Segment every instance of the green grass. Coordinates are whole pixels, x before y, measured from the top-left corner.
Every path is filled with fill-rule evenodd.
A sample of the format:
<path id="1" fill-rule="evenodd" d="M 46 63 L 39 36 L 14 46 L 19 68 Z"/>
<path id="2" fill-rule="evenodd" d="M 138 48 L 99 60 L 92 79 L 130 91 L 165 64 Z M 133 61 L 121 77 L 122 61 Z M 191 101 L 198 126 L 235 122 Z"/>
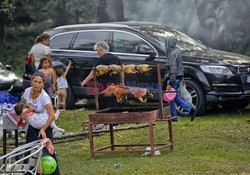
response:
<path id="1" fill-rule="evenodd" d="M 109 175 L 118 174 L 180 174 L 250 174 L 250 108 L 241 111 L 233 110 L 229 111 L 223 110 L 211 111 L 207 112 L 205 116 L 197 117 L 194 122 L 190 122 L 189 119 L 181 116 L 178 123 L 173 123 L 174 135 L 174 150 L 172 153 L 169 148 L 161 149 L 161 155 L 156 157 L 144 156 L 140 154 L 95 154 L 94 158 L 90 160 L 89 147 L 89 139 L 84 139 L 71 142 L 60 143 L 55 145 L 57 153 L 60 168 L 62 175 L 74 174 L 78 175 L 83 174 L 111 174 Z M 87 119 L 87 114 L 94 111 L 68 111 L 62 112 L 60 117 L 57 122 L 61 127 L 65 128 L 67 132 L 80 131 L 82 122 Z M 149 139 L 148 134 L 148 128 L 130 130 L 115 132 L 115 143 L 148 143 Z M 166 122 L 157 122 L 155 126 L 155 138 L 156 142 L 164 142 L 168 134 Z M 107 133 L 94 138 L 94 144 L 95 148 L 107 145 L 109 141 L 109 134 Z M 118 169 L 113 165 L 119 164 L 121 165 Z"/>
<path id="2" fill-rule="evenodd" d="M 95 154 L 94 158 L 90 160 L 89 147 L 89 139 L 83 139 L 72 141 L 66 141 L 62 143 L 55 144 L 59 166 L 62 175 L 96 175 L 100 174 L 105 175 L 134 175 L 147 174 L 151 175 L 176 174 L 239 174 L 243 175 L 250 174 L 250 108 L 241 111 L 233 110 L 210 110 L 203 117 L 198 117 L 192 122 L 188 121 L 191 119 L 184 117 L 180 117 L 178 123 L 173 123 L 174 137 L 174 151 L 172 152 L 167 148 L 160 150 L 161 155 L 155 157 L 143 156 L 140 154 Z M 80 132 L 82 123 L 88 118 L 88 114 L 95 111 L 70 110 L 61 112 L 59 119 L 57 121 L 57 125 L 64 128 L 68 132 Z M 149 143 L 148 128 L 144 128 L 115 132 L 115 143 Z M 168 137 L 167 126 L 167 122 L 157 122 L 154 128 L 156 142 L 164 142 Z M 94 137 L 94 144 L 95 148 L 108 145 L 109 141 L 109 133 L 104 133 L 103 135 Z M 118 169 L 113 165 L 119 164 L 121 165 Z M 117 127 L 123 127 L 123 125 Z"/>

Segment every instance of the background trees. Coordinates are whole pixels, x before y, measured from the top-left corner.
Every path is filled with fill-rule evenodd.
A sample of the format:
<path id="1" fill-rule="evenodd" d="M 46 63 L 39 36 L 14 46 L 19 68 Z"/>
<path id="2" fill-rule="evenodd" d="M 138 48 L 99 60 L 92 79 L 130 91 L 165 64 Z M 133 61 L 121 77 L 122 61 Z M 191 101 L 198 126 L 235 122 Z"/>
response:
<path id="1" fill-rule="evenodd" d="M 97 20 L 99 23 L 104 22 L 111 22 L 120 21 L 124 21 L 123 3 L 122 0 L 99 0 L 99 4 L 98 11 Z"/>
<path id="2" fill-rule="evenodd" d="M 45 1 L 41 0 L 3 0 L 0 4 L 0 61 L 4 64 L 11 64 L 14 71 L 21 75 L 24 69 L 24 57 L 33 44 L 35 37 L 46 29 L 62 25 L 81 23 L 89 23 L 127 20 L 155 22 L 178 29 L 204 42 L 214 48 L 250 55 L 250 23 L 248 16 L 250 9 L 250 0 L 244 0 L 237 1 L 227 0 L 191 0 L 187 1 L 183 0 L 128 0 L 124 1 L 120 0 L 93 0 L 89 1 L 73 0 L 69 1 L 65 0 L 49 0 Z"/>

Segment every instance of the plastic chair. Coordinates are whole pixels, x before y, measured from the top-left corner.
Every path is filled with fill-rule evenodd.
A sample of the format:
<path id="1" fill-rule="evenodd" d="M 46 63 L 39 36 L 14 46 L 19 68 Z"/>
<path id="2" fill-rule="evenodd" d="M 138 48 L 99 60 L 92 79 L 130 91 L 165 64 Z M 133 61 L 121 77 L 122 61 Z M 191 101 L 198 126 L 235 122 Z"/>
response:
<path id="1" fill-rule="evenodd" d="M 43 151 L 44 146 L 45 148 L 46 142 L 41 142 L 41 140 L 38 140 L 27 144 L 25 144 L 14 149 L 9 153 L 5 155 L 0 157 L 0 161 L 1 160 L 5 161 L 0 170 L 0 173 L 4 175 L 22 175 L 28 173 L 33 174 L 31 175 L 36 175 L 40 162 L 40 158 L 42 157 Z"/>

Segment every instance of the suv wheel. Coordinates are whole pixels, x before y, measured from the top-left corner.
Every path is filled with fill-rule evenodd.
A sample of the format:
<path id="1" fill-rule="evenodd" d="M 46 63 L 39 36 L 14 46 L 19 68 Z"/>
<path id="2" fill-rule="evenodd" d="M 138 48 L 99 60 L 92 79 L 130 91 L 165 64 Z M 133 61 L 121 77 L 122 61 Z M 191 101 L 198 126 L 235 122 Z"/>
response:
<path id="1" fill-rule="evenodd" d="M 72 109 L 76 106 L 75 105 L 76 100 L 75 102 L 75 97 L 71 87 L 70 84 L 67 90 L 67 94 L 66 107 L 68 109 Z"/>
<path id="2" fill-rule="evenodd" d="M 200 115 L 204 113 L 206 109 L 206 105 L 204 93 L 202 89 L 199 85 L 198 83 L 197 83 L 193 80 L 185 80 L 187 90 L 188 90 L 192 97 L 192 102 L 194 106 L 196 106 L 197 111 L 197 115 Z M 184 109 L 179 106 L 177 106 L 177 110 L 180 116 L 186 116 L 187 114 L 188 113 L 183 111 L 183 110 Z"/>

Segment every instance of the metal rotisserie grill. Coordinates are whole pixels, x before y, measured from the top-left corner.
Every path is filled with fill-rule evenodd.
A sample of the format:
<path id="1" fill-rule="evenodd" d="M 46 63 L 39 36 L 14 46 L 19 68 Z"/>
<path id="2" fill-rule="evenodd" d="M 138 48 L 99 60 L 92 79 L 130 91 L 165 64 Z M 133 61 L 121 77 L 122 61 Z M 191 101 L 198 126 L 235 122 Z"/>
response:
<path id="1" fill-rule="evenodd" d="M 125 107 L 119 108 L 108 108 L 103 110 L 99 110 L 98 99 L 97 92 L 95 95 L 97 113 L 89 114 L 88 126 L 89 132 L 90 156 L 92 159 L 95 153 L 151 153 L 152 156 L 155 156 L 155 152 L 163 148 L 170 147 L 171 151 L 174 149 L 173 140 L 172 119 L 170 115 L 170 111 L 169 107 L 163 107 L 162 91 L 161 84 L 161 66 L 159 63 L 157 66 L 157 76 L 159 87 L 159 97 L 160 107 L 135 107 L 129 108 Z M 126 123 L 143 123 L 148 124 L 149 128 L 149 138 L 150 144 L 115 144 L 114 137 L 114 133 L 113 124 L 124 124 Z M 94 149 L 93 134 L 93 124 L 102 124 L 109 125 L 110 137 L 110 144 L 102 148 Z M 168 125 L 169 139 L 165 139 L 167 143 L 155 143 L 154 138 L 154 132 L 153 127 L 154 123 L 159 120 L 160 121 L 167 121 Z M 151 150 L 145 149 L 122 149 L 124 150 L 119 149 L 115 150 L 116 147 L 123 147 L 128 148 L 135 147 L 139 147 L 145 146 L 149 146 Z M 96 81 L 95 68 L 93 68 L 93 73 L 95 83 Z M 97 91 L 97 86 L 95 85 L 96 93 Z M 160 133 L 163 134 L 167 136 L 167 133 Z"/>
<path id="2" fill-rule="evenodd" d="M 90 154 L 91 158 L 94 157 L 94 153 L 143 153 L 150 152 L 153 157 L 155 155 L 155 151 L 159 150 L 163 148 L 170 147 L 171 150 L 173 150 L 173 140 L 172 123 L 171 118 L 169 115 L 169 107 L 165 107 L 161 110 L 156 107 L 145 108 L 145 107 L 141 108 L 137 107 L 132 108 L 128 108 L 122 107 L 124 108 L 110 108 L 103 110 L 98 111 L 95 113 L 89 115 L 89 119 L 88 123 L 89 129 Z M 149 136 L 150 144 L 115 144 L 114 139 L 114 135 L 113 124 L 124 124 L 126 123 L 145 123 L 149 125 Z M 109 125 L 110 133 L 110 145 L 94 150 L 93 135 L 92 128 L 94 124 L 105 124 Z M 154 123 L 159 120 L 168 122 L 169 136 L 169 143 L 154 143 L 154 134 L 153 127 Z M 149 150 L 141 149 L 135 149 L 115 150 L 116 147 L 136 147 L 139 146 L 148 146 L 152 149 Z M 163 134 L 167 136 L 164 132 Z"/>

